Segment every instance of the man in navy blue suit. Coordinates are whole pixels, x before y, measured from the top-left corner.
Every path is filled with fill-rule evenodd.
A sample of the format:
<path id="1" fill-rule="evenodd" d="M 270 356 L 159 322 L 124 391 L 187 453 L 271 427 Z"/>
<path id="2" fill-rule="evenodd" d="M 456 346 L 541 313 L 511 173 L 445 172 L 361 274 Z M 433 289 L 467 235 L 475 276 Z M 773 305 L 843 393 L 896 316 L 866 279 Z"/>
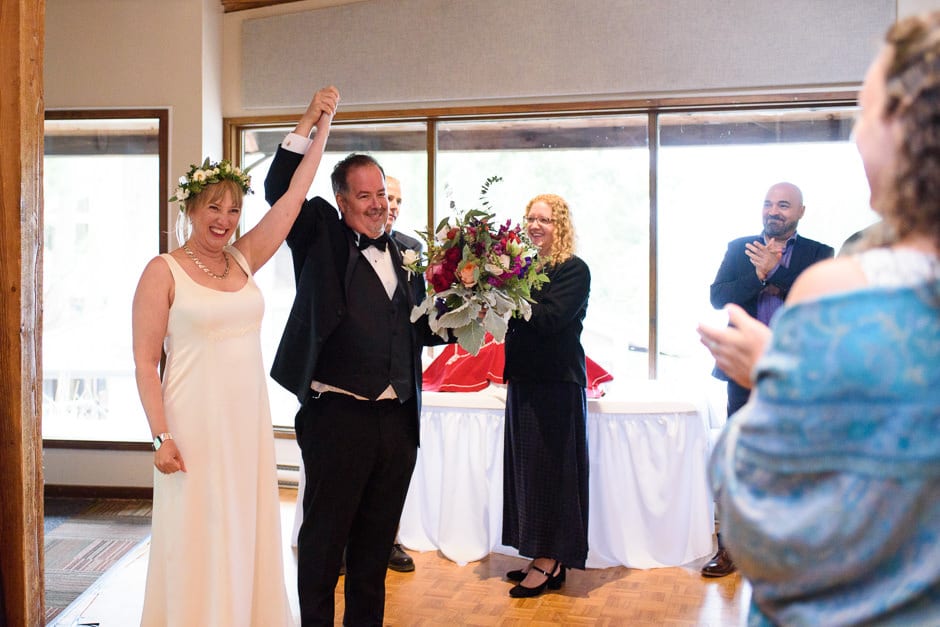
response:
<path id="1" fill-rule="evenodd" d="M 798 235 L 797 226 L 805 211 L 801 189 L 791 183 L 781 182 L 770 187 L 764 200 L 762 213 L 764 229 L 761 234 L 736 239 L 730 242 L 723 260 L 710 289 L 711 305 L 720 309 L 729 303 L 738 304 L 753 317 L 766 324 L 784 301 L 796 277 L 814 262 L 835 256 L 833 247 Z M 727 412 L 729 418 L 748 401 L 750 390 L 737 384 L 716 367 L 712 375 L 728 383 Z M 701 569 L 704 576 L 719 577 L 735 572 L 734 564 L 723 547 L 719 533 L 718 540 L 718 553 Z"/>

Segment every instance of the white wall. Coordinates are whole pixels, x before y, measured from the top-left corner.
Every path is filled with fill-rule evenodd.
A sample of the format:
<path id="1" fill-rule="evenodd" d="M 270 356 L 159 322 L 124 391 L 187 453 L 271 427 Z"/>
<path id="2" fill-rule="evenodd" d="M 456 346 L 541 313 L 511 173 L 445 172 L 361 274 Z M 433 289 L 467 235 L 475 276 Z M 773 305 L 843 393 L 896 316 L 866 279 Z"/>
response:
<path id="1" fill-rule="evenodd" d="M 897 0 L 897 14 L 899 18 L 909 15 L 940 9 L 940 0 Z"/>
<path id="2" fill-rule="evenodd" d="M 148 488 L 152 486 L 153 476 L 153 456 L 150 452 L 47 448 L 43 452 L 44 481 L 47 485 L 68 486 L 91 486 Z"/>
<path id="3" fill-rule="evenodd" d="M 169 164 L 170 196 L 178 175 L 187 170 L 189 164 L 209 155 L 218 156 L 221 152 L 221 35 L 222 7 L 217 0 L 46 0 L 46 37 L 44 78 L 46 109 L 107 108 L 170 108 Z"/>
<path id="4" fill-rule="evenodd" d="M 792 0 L 784 4 L 736 0 L 476 0 L 467 3 L 450 0 L 372 0 L 339 6 L 300 10 L 300 4 L 289 4 L 280 12 L 238 12 L 225 16 L 226 46 L 241 52 L 239 59 L 228 57 L 224 109 L 226 116 L 257 115 L 303 108 L 316 86 L 333 83 L 339 87 L 346 110 L 560 101 L 587 101 L 696 94 L 707 95 L 855 88 L 860 82 L 886 27 L 896 18 L 896 0 Z"/>
<path id="5" fill-rule="evenodd" d="M 153 475 L 153 454 L 148 451 L 138 451 L 48 448 L 43 451 L 44 478 L 46 485 L 147 488 L 152 487 Z M 275 447 L 277 463 L 286 468 L 277 470 L 280 484 L 296 486 L 299 479 L 297 470 L 301 459 L 299 447 L 293 438 L 276 438 Z"/>

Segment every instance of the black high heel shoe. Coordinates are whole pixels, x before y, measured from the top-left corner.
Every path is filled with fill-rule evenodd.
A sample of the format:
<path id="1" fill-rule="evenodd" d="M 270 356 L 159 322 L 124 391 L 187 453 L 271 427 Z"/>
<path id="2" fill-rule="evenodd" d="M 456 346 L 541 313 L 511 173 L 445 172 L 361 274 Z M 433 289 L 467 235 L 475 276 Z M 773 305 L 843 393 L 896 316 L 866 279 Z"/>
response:
<path id="1" fill-rule="evenodd" d="M 506 579 L 517 583 L 523 581 L 527 575 L 528 571 L 520 569 L 516 570 L 508 571 L 505 575 Z"/>
<path id="2" fill-rule="evenodd" d="M 533 563 L 529 567 L 534 569 L 546 577 L 545 581 L 537 586 L 532 588 L 524 586 L 520 583 L 510 589 L 509 593 L 512 598 L 528 598 L 537 596 L 543 593 L 546 588 L 556 590 L 560 588 L 565 581 L 566 577 L 566 569 L 555 560 L 551 570 L 547 571 L 540 568 Z M 509 577 L 511 573 L 514 577 L 516 571 L 512 571 L 506 575 Z M 524 578 L 527 573 L 523 573 L 523 580 Z M 558 571 L 556 575 L 554 571 Z"/>
<path id="3" fill-rule="evenodd" d="M 509 571 L 505 573 L 505 578 L 516 583 L 523 581 L 528 574 L 528 570 L 524 569 L 519 569 L 517 570 Z M 549 583 L 549 589 L 559 589 L 566 580 L 566 573 L 567 567 L 562 566 L 559 575 L 553 578 L 551 583 Z"/>
<path id="4" fill-rule="evenodd" d="M 528 565 L 525 569 L 521 569 L 509 571 L 505 573 L 505 578 L 509 580 L 517 583 L 523 581 L 527 575 L 529 566 Z"/>

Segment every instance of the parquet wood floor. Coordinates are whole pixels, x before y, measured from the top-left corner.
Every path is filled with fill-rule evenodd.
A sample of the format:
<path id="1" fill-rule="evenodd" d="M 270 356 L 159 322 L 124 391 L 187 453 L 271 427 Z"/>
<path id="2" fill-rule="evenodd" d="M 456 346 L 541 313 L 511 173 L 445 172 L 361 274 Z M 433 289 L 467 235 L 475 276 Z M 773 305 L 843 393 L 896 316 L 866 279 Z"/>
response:
<path id="1" fill-rule="evenodd" d="M 460 567 L 435 552 L 412 553 L 416 563 L 415 573 L 387 573 L 386 623 L 390 625 L 476 625 L 485 626 L 544 625 L 730 626 L 745 625 L 749 588 L 738 575 L 709 580 L 700 576 L 698 569 L 706 560 L 682 567 L 645 570 L 618 568 L 569 571 L 566 583 L 560 591 L 552 591 L 533 599 L 513 599 L 507 596 L 511 583 L 503 579 L 504 572 L 524 566 L 523 559 L 493 553 L 481 561 Z M 342 607 L 342 595 L 337 594 L 337 607 Z"/>
<path id="2" fill-rule="evenodd" d="M 414 573 L 387 572 L 386 624 L 392 626 L 474 625 L 499 627 L 564 625 L 619 626 L 686 626 L 735 627 L 745 625 L 750 589 L 737 574 L 718 579 L 701 578 L 698 570 L 708 557 L 681 567 L 646 570 L 617 568 L 570 571 L 564 588 L 533 599 L 511 599 L 507 593 L 512 584 L 502 578 L 505 572 L 525 565 L 522 559 L 493 553 L 483 560 L 460 567 L 434 551 L 421 553 L 409 550 L 417 565 Z M 67 620 L 55 624 L 73 626 L 79 618 L 96 621 L 103 627 L 123 627 L 139 623 L 146 570 L 146 549 L 130 557 L 70 607 Z M 281 507 L 286 581 L 291 602 L 297 612 L 295 550 L 287 546 L 296 498 L 296 490 L 281 489 Z M 342 577 L 337 586 L 337 626 L 343 614 Z"/>

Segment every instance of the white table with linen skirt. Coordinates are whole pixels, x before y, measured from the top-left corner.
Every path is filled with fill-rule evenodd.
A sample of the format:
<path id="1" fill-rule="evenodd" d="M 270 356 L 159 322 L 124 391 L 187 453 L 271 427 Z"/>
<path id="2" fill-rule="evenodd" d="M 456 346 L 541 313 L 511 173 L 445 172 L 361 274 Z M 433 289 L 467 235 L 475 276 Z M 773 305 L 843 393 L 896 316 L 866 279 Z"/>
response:
<path id="1" fill-rule="evenodd" d="M 712 553 L 714 524 L 713 498 L 707 485 L 706 470 L 709 448 L 709 428 L 702 402 L 677 399 L 673 393 L 650 382 L 622 395 L 632 400 L 589 399 L 587 424 L 590 465 L 589 476 L 589 550 L 586 567 L 599 568 L 622 565 L 633 568 L 650 568 L 680 565 Z M 421 447 L 403 511 L 399 535 L 405 547 L 417 551 L 436 550 L 460 565 L 479 560 L 491 552 L 519 555 L 515 549 L 501 545 L 503 470 L 504 389 L 493 386 L 477 393 L 425 393 L 421 421 Z"/>

